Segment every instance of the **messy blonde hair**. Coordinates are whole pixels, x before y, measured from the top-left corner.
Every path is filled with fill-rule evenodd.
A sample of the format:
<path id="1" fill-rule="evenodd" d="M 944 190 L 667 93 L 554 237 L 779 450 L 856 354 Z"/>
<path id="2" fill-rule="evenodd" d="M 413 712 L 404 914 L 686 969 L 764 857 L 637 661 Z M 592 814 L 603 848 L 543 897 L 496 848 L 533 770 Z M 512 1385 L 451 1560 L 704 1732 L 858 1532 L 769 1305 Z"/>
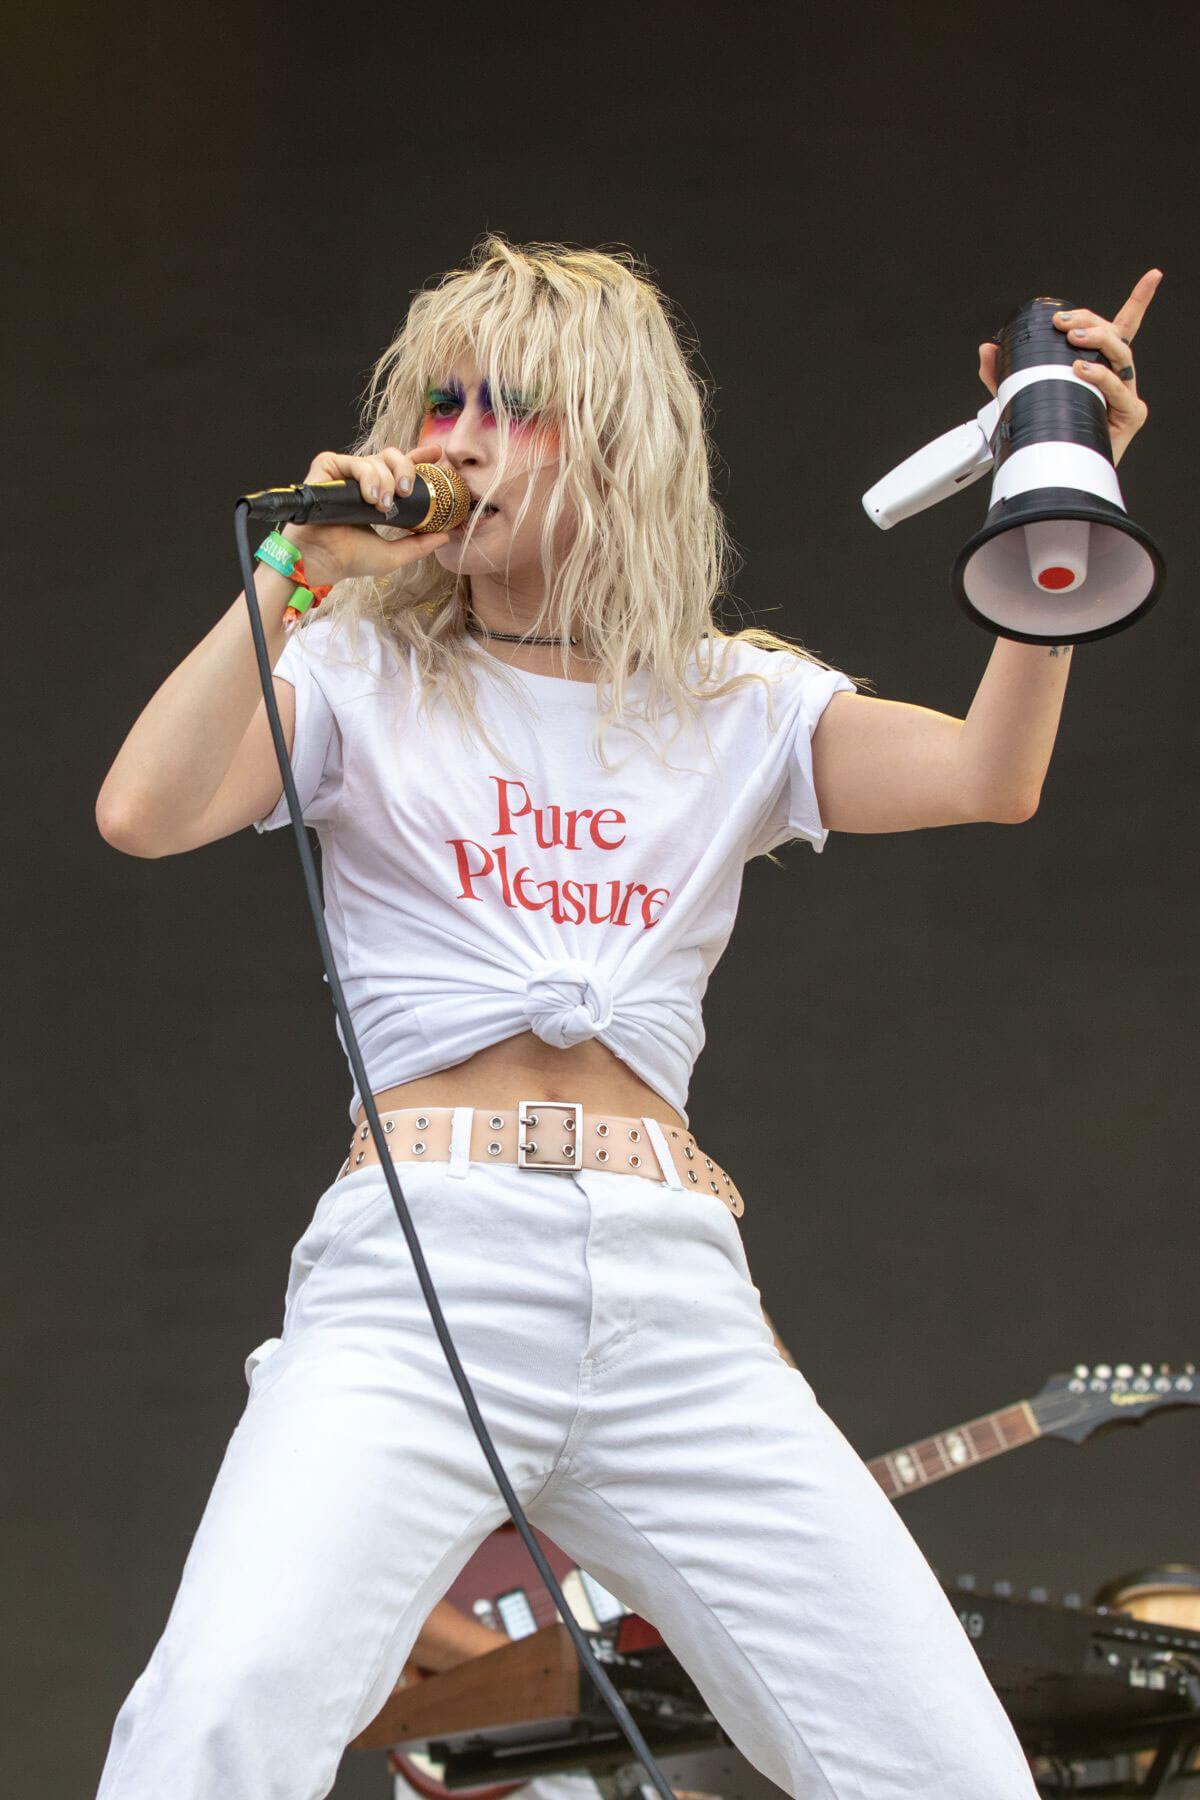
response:
<path id="1" fill-rule="evenodd" d="M 580 654 L 595 660 L 603 724 L 627 717 L 627 676 L 644 668 L 651 676 L 644 717 L 657 718 L 664 706 L 680 710 L 762 676 L 720 677 L 720 646 L 733 638 L 816 662 L 806 650 L 761 627 L 723 632 L 714 617 L 733 564 L 729 538 L 712 492 L 708 386 L 688 364 L 696 346 L 644 266 L 626 249 L 604 252 L 545 243 L 517 246 L 492 233 L 478 242 L 466 267 L 450 271 L 415 295 L 403 325 L 373 370 L 363 402 L 359 455 L 417 443 L 428 389 L 464 359 L 473 363 L 495 397 L 518 392 L 534 400 L 532 448 L 536 461 L 552 431 L 559 438 L 558 473 L 548 497 L 541 542 L 546 596 L 531 633 L 578 638 Z M 359 620 L 370 619 L 402 652 L 413 652 L 423 689 L 444 694 L 467 725 L 474 724 L 472 656 L 466 632 L 470 581 L 447 571 L 431 555 L 381 578 L 343 580 L 321 607 L 322 618 L 346 625 L 353 646 Z M 498 458 L 489 497 L 504 478 L 512 419 L 497 401 Z M 568 550 L 557 559 L 551 554 L 556 528 L 563 517 L 577 522 Z"/>

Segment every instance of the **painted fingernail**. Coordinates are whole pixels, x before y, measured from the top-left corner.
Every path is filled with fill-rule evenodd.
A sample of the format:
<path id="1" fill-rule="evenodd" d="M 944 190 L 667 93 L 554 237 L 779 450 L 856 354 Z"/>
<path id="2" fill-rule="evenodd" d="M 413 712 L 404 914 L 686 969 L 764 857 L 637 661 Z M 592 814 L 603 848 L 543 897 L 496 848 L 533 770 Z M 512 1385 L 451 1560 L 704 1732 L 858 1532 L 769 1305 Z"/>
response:
<path id="1" fill-rule="evenodd" d="M 410 492 L 412 487 L 412 483 L 411 478 L 405 476 L 400 478 L 398 485 L 399 490 L 406 494 Z"/>
<path id="2" fill-rule="evenodd" d="M 373 501 L 378 499 L 378 488 L 374 485 L 369 485 L 366 490 L 368 499 Z"/>
<path id="3" fill-rule="evenodd" d="M 1073 315 L 1069 312 L 1057 312 L 1055 316 L 1056 321 L 1063 323 L 1069 323 Z"/>

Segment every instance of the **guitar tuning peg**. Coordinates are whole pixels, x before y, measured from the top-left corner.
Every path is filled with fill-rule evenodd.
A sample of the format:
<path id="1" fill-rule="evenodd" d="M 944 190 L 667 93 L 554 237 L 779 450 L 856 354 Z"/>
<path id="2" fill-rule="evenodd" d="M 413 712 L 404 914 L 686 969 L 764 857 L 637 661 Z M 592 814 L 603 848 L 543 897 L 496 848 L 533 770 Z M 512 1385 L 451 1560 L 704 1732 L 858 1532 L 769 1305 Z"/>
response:
<path id="1" fill-rule="evenodd" d="M 1074 1373 L 1077 1378 L 1083 1379 L 1087 1379 L 1091 1372 L 1089 1365 L 1083 1364 L 1079 1364 L 1075 1366 Z"/>
<path id="2" fill-rule="evenodd" d="M 1078 1609 L 1082 1607 L 1082 1599 L 1079 1593 L 1072 1592 L 1063 1595 L 1062 1604 L 1065 1608 Z"/>
<path id="3" fill-rule="evenodd" d="M 1145 1362 L 1139 1365 L 1138 1373 L 1142 1376 L 1148 1377 L 1154 1373 L 1153 1365 L 1147 1362 Z"/>
<path id="4" fill-rule="evenodd" d="M 1094 1375 L 1101 1380 L 1106 1380 L 1110 1378 L 1112 1373 L 1111 1366 L 1105 1363 L 1101 1363 L 1094 1366 Z"/>
<path id="5" fill-rule="evenodd" d="M 1184 1365 L 1184 1373 L 1189 1376 L 1195 1376 L 1196 1368 L 1194 1363 L 1189 1362 Z"/>
<path id="6" fill-rule="evenodd" d="M 966 1573 L 957 1577 L 955 1585 L 959 1588 L 968 1591 L 973 1591 L 976 1586 L 976 1576 L 972 1573 Z"/>
<path id="7" fill-rule="evenodd" d="M 1129 1380 L 1133 1375 L 1133 1366 L 1128 1363 L 1121 1363 L 1116 1366 L 1115 1372 L 1117 1377 L 1123 1380 Z"/>
<path id="8" fill-rule="evenodd" d="M 1028 1598 L 1030 1602 L 1039 1603 L 1046 1603 L 1048 1600 L 1048 1590 L 1043 1586 L 1033 1586 L 1028 1592 Z"/>
<path id="9" fill-rule="evenodd" d="M 1011 1597 L 1012 1593 L 1012 1583 L 1010 1580 L 1003 1579 L 993 1581 L 992 1588 L 993 1595 L 1004 1598 Z"/>

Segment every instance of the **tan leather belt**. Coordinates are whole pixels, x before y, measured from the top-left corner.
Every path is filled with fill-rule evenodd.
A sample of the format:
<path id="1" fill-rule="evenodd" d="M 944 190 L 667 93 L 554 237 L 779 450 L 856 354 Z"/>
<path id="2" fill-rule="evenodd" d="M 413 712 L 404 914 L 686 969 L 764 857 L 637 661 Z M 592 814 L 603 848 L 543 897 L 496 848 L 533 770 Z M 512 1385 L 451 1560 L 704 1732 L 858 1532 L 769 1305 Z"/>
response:
<path id="1" fill-rule="evenodd" d="M 584 1169 L 640 1176 L 690 1192 L 698 1191 L 718 1196 L 736 1218 L 742 1215 L 745 1204 L 729 1176 L 699 1148 L 690 1132 L 647 1118 L 625 1118 L 586 1112 L 581 1104 L 531 1100 L 520 1102 L 517 1108 L 433 1108 L 396 1110 L 379 1115 L 394 1161 L 451 1162 L 453 1148 L 469 1162 L 514 1164 L 523 1169 L 562 1174 Z M 368 1123 L 355 1128 L 349 1155 L 337 1179 L 380 1160 Z M 453 1133 L 456 1115 L 461 1115 L 457 1133 Z"/>

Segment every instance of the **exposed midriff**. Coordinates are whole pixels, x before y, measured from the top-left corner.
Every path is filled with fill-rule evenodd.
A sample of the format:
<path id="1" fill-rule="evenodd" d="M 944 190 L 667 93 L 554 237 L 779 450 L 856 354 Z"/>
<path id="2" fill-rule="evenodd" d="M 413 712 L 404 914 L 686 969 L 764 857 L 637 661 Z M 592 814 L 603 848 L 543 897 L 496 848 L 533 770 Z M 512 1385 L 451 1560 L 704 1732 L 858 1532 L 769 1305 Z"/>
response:
<path id="1" fill-rule="evenodd" d="M 586 1112 L 600 1112 L 621 1117 L 651 1117 L 667 1125 L 684 1126 L 682 1117 L 603 1044 L 593 1038 L 563 1050 L 548 1044 L 529 1031 L 490 1045 L 453 1067 L 382 1090 L 374 1095 L 379 1112 L 416 1107 L 469 1106 L 496 1110 L 514 1109 L 521 1100 L 581 1102 Z M 360 1105 L 356 1123 L 365 1123 L 365 1111 Z"/>

